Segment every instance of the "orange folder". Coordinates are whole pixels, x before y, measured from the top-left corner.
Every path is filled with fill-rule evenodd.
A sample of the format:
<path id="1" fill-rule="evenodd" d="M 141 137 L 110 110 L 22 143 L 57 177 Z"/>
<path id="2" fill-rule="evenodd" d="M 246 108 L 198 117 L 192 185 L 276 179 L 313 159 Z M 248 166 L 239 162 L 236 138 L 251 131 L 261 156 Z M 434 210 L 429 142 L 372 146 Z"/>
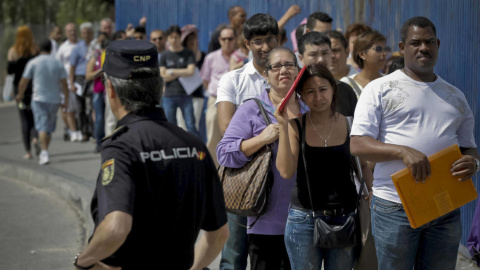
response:
<path id="1" fill-rule="evenodd" d="M 411 226 L 415 229 L 466 204 L 471 201 L 477 199 L 477 193 L 474 185 L 471 179 L 463 181 L 458 181 L 458 177 L 453 177 L 450 171 L 453 163 L 462 157 L 459 147 L 455 144 L 444 149 L 428 157 L 431 167 L 431 177 L 427 178 L 425 183 L 416 183 L 410 171 L 407 167 L 391 176 L 406 213 Z"/>

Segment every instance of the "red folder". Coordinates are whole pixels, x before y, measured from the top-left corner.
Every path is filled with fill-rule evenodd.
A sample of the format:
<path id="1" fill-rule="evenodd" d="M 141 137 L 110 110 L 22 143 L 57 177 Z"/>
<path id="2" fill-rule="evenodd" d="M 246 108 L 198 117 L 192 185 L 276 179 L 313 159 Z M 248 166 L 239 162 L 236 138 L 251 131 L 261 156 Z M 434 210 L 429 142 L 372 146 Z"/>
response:
<path id="1" fill-rule="evenodd" d="M 286 105 L 293 94 L 306 68 L 306 66 L 304 66 L 299 72 L 292 86 L 283 100 L 280 104 L 279 107 L 279 112 L 282 112 L 285 106 Z"/>
<path id="2" fill-rule="evenodd" d="M 431 167 L 431 176 L 423 183 L 416 183 L 410 171 L 407 167 L 391 176 L 406 213 L 411 226 L 415 229 L 466 204 L 471 201 L 477 199 L 477 193 L 474 185 L 471 179 L 463 181 L 458 181 L 459 177 L 454 177 L 450 171 L 453 163 L 462 157 L 459 147 L 455 144 L 440 151 L 428 157 Z"/>

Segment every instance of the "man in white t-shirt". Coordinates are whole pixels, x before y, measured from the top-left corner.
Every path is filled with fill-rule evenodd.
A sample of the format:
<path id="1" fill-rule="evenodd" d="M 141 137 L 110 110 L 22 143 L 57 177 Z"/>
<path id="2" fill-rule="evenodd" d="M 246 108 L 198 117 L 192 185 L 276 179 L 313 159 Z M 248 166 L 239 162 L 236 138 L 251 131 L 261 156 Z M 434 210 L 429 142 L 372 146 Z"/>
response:
<path id="1" fill-rule="evenodd" d="M 77 43 L 77 38 L 76 25 L 73 23 L 68 23 L 65 27 L 65 35 L 67 39 L 59 48 L 57 52 L 55 57 L 63 64 L 68 77 L 70 69 L 70 56 L 73 50 Z M 67 106 L 66 110 L 62 110 L 62 117 L 65 124 L 68 128 L 68 134 L 66 133 L 63 138 L 69 137 L 71 141 L 79 141 L 81 136 L 82 135 L 77 132 L 75 115 L 76 111 L 76 96 L 74 92 L 70 92 L 68 98 Z M 70 85 L 68 89 L 73 89 Z M 60 98 L 64 99 L 63 94 Z"/>
<path id="2" fill-rule="evenodd" d="M 372 210 L 372 230 L 375 240 L 379 269 L 427 269 L 455 269 L 458 249 L 462 229 L 459 208 L 416 229 L 411 228 L 400 199 L 391 179 L 390 175 L 408 166 L 417 182 L 436 181 L 430 178 L 431 168 L 427 157 L 453 144 L 458 144 L 464 156 L 452 164 L 451 173 L 461 181 L 471 178 L 479 169 L 478 153 L 473 133 L 474 127 L 474 117 L 463 93 L 434 73 L 440 42 L 436 37 L 436 29 L 432 22 L 424 17 L 415 17 L 406 21 L 402 27 L 399 46 L 405 57 L 405 68 L 378 79 L 366 86 L 357 104 L 352 130 L 351 149 L 352 154 L 376 163 L 374 174 Z"/>

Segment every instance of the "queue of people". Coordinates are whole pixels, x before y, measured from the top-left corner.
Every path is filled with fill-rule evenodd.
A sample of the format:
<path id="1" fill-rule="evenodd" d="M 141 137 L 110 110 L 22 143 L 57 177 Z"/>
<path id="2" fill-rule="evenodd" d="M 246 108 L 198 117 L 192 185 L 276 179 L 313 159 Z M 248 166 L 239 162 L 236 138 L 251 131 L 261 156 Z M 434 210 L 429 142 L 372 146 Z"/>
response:
<path id="1" fill-rule="evenodd" d="M 362 243 L 324 247 L 315 246 L 317 221 L 341 227 L 356 214 L 359 195 L 355 179 L 362 174 L 366 183 L 363 199 L 371 205 L 371 230 L 375 248 L 366 255 L 373 263 L 368 267 L 357 269 L 454 269 L 461 232 L 460 211 L 456 210 L 416 229 L 411 228 L 398 195 L 389 176 L 404 167 L 410 168 L 417 181 L 433 181 L 428 156 L 456 142 L 464 155 L 452 164 L 452 175 L 464 181 L 480 170 L 479 156 L 473 134 L 474 118 L 463 93 L 434 73 L 440 43 L 433 23 L 425 17 L 410 18 L 402 25 L 400 50 L 386 67 L 391 51 L 384 35 L 359 22 L 349 26 L 345 34 L 332 29 L 332 18 L 324 12 L 313 12 L 296 30 L 295 51 L 282 46 L 281 34 L 287 21 L 300 12 L 298 5 L 293 5 L 278 21 L 269 14 L 255 14 L 249 17 L 241 6 L 231 7 L 228 12 L 230 23 L 218 27 L 212 37 L 208 54 L 199 51 L 197 29 L 195 25 L 172 25 L 165 31 L 156 29 L 151 32 L 149 42 L 145 30 L 146 18 L 141 18 L 139 26 L 114 33 L 110 20 L 102 20 L 100 33 L 94 40 L 91 23 L 80 25 L 82 41 L 77 41 L 75 24 L 67 24 L 64 29 L 68 40 L 58 47 L 60 27 L 53 28 L 49 42 L 41 42 L 40 58 L 28 27 L 19 27 L 16 44 L 9 51 L 9 73 L 15 73 L 17 102 L 21 118 L 26 158 L 32 158 L 31 145 L 40 142 L 42 154 L 47 150 L 50 134 L 55 128 L 55 112 L 61 104 L 68 137 L 74 142 L 95 136 L 96 150 L 102 153 L 102 164 L 92 203 L 92 213 L 96 229 L 87 247 L 76 258 L 74 264 L 77 269 L 120 267 L 124 269 L 151 269 L 163 263 L 170 269 L 205 269 L 221 251 L 220 269 L 246 269 L 249 258 L 251 270 L 276 269 L 353 269 Z M 250 162 L 257 152 L 267 145 L 271 145 L 273 182 L 266 212 L 257 217 L 243 217 L 226 212 L 217 166 L 241 168 Z M 59 99 L 41 99 L 46 90 L 39 85 L 42 75 L 59 86 L 47 94 Z M 278 109 L 299 76 L 294 92 L 282 111 Z M 64 67 L 61 72 L 39 74 L 37 66 L 48 66 L 51 71 Z M 255 99 L 259 100 L 272 124 L 267 124 Z M 166 240 L 173 247 L 167 253 L 159 243 Z M 206 231 L 198 244 L 193 246 L 201 228 Z M 55 60 L 40 62 L 55 50 Z M 356 155 L 360 158 L 359 168 L 352 161 Z"/>

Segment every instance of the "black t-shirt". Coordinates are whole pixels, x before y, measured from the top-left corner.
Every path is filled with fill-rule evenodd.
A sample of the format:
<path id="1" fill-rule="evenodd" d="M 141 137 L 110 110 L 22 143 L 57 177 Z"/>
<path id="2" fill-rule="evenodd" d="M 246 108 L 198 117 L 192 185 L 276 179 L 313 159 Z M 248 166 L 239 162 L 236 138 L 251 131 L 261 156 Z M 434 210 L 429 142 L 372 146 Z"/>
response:
<path id="1" fill-rule="evenodd" d="M 37 55 L 31 55 L 33 56 L 28 56 L 19 58 L 17 61 L 8 61 L 7 68 L 7 72 L 8 74 L 12 74 L 14 75 L 14 79 L 13 83 L 14 87 L 14 94 L 17 95 L 18 93 L 18 86 L 26 66 L 29 61 Z M 33 80 L 30 80 L 25 92 L 24 93 L 24 97 L 23 101 L 24 103 L 29 105 L 31 100 L 33 87 L 32 88 L 32 84 Z"/>
<path id="2" fill-rule="evenodd" d="M 343 82 L 337 80 L 337 101 L 336 108 L 337 112 L 345 116 L 351 116 L 353 117 L 357 102 L 357 98 L 355 93 L 353 89 L 347 84 Z"/>
<path id="3" fill-rule="evenodd" d="M 342 208 L 351 211 L 355 210 L 357 195 L 355 185 L 352 179 L 351 170 L 351 156 L 349 148 L 350 138 L 347 134 L 344 144 L 340 145 L 327 147 L 311 147 L 306 142 L 305 149 L 305 155 L 310 183 L 310 188 L 312 193 L 313 209 L 311 206 L 306 177 L 305 176 L 305 168 L 302 156 L 301 144 L 299 144 L 299 154 L 296 184 L 291 193 L 291 203 L 296 206 L 304 209 L 325 210 L 330 210 Z M 299 132 L 299 138 L 302 138 L 302 128 L 297 126 Z M 299 125 L 298 119 L 296 124 Z"/>
<path id="4" fill-rule="evenodd" d="M 164 67 L 167 69 L 182 69 L 186 68 L 190 64 L 196 64 L 195 57 L 194 53 L 190 50 L 185 47 L 183 51 L 177 52 L 167 51 L 162 53 L 159 65 L 160 67 Z M 180 82 L 177 77 L 177 79 L 173 80 L 169 82 L 166 82 L 166 86 L 164 96 L 186 96 L 187 94 L 184 89 Z"/>
<path id="5" fill-rule="evenodd" d="M 123 245 L 111 256 L 102 261 L 109 265 L 120 266 L 124 269 L 189 269 L 193 263 L 194 253 L 194 245 L 200 229 L 208 231 L 217 230 L 227 222 L 223 193 L 216 169 L 206 147 L 198 138 L 167 122 L 162 108 L 140 115 L 130 113 L 119 121 L 117 130 L 102 142 L 102 169 L 99 174 L 91 208 L 96 229 L 107 214 L 113 211 L 120 211 L 130 214 L 133 218 L 132 230 Z"/>

